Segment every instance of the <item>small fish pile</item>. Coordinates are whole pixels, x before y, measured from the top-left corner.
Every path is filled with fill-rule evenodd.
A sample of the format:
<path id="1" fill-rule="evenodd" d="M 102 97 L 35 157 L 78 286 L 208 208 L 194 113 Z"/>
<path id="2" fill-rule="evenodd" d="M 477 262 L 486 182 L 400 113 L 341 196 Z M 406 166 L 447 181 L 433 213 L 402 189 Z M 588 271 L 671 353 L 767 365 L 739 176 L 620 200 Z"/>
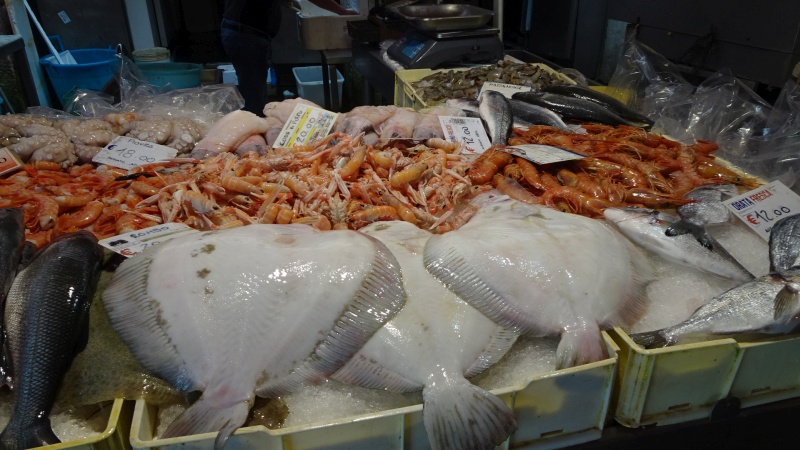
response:
<path id="1" fill-rule="evenodd" d="M 101 297 L 112 324 L 143 366 L 182 392 L 202 391 L 200 398 L 169 426 L 163 437 L 174 437 L 209 432 L 218 432 L 214 448 L 221 449 L 229 436 L 245 422 L 256 395 L 273 398 L 323 380 L 341 368 L 381 326 L 401 309 L 405 300 L 400 267 L 384 244 L 363 234 L 348 230 L 324 232 L 302 225 L 255 225 L 247 227 L 186 235 L 150 248 L 121 263 Z"/>

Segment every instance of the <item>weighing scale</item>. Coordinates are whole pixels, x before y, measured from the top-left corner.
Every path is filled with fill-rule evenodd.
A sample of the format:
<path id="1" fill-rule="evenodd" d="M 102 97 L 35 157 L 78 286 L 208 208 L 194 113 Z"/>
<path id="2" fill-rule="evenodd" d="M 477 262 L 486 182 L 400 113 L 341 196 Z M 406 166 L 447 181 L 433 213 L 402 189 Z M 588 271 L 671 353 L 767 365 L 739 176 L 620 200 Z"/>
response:
<path id="1" fill-rule="evenodd" d="M 444 66 L 453 66 L 480 63 L 492 63 L 503 58 L 504 49 L 503 44 L 499 38 L 499 28 L 485 27 L 468 30 L 431 31 L 411 29 L 388 48 L 387 55 L 408 69 L 427 68 L 438 68 Z"/>

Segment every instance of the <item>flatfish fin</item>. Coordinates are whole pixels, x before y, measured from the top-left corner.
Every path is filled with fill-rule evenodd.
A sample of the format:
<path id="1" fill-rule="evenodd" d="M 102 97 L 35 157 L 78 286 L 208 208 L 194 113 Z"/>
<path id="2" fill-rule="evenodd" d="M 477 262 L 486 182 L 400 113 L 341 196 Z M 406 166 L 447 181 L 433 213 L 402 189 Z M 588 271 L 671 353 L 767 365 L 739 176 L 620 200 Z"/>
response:
<path id="1" fill-rule="evenodd" d="M 502 327 L 498 327 L 492 335 L 490 340 L 478 358 L 468 367 L 464 373 L 464 378 L 470 378 L 479 374 L 499 361 L 508 351 L 516 341 L 520 334 L 515 331 Z"/>
<path id="2" fill-rule="evenodd" d="M 392 318 L 395 314 L 381 314 L 380 311 L 399 311 L 405 303 L 406 294 L 396 260 L 389 250 L 379 241 L 373 237 L 365 235 L 375 243 L 375 257 L 372 263 L 370 272 L 366 275 L 353 299 L 329 333 L 299 367 L 288 376 L 274 382 L 261 383 L 257 388 L 256 394 L 262 397 L 274 397 L 298 390 L 307 384 L 319 382 L 330 376 L 343 366 L 369 339 L 380 327 Z"/>
<path id="3" fill-rule="evenodd" d="M 656 279 L 655 269 L 643 249 L 637 246 L 620 234 L 620 240 L 624 242 L 630 259 L 632 278 L 624 294 L 624 302 L 616 312 L 616 315 L 602 324 L 602 328 L 612 328 L 615 326 L 630 326 L 640 320 L 645 313 L 647 308 L 647 294 L 646 292 L 647 284 Z M 619 234 L 615 230 L 614 234 Z"/>
<path id="4" fill-rule="evenodd" d="M 433 450 L 476 449 L 490 449 L 499 445 L 519 427 L 512 411 L 501 399 L 462 378 L 455 377 L 448 382 L 430 384 L 423 391 L 423 419 Z"/>
<path id="5" fill-rule="evenodd" d="M 200 387 L 186 377 L 185 363 L 173 344 L 167 332 L 168 325 L 159 319 L 161 313 L 158 302 L 147 293 L 147 280 L 152 262 L 155 246 L 139 254 L 117 269 L 114 275 L 114 282 L 102 293 L 102 300 L 113 326 L 128 345 L 136 358 L 143 366 L 153 370 L 154 374 L 185 391 L 198 390 Z"/>
<path id="6" fill-rule="evenodd" d="M 252 403 L 240 402 L 224 407 L 217 405 L 208 405 L 206 397 L 201 396 L 194 404 L 174 420 L 160 438 L 178 437 L 219 431 L 215 439 L 214 450 L 222 450 L 227 440 L 234 431 L 239 428 L 248 416 Z"/>
<path id="7" fill-rule="evenodd" d="M 602 360 L 607 357 L 606 351 L 603 347 L 603 342 L 598 325 L 592 321 L 577 329 L 563 331 L 556 352 L 556 370 L 573 367 Z"/>
<path id="8" fill-rule="evenodd" d="M 422 390 L 425 385 L 413 381 L 381 366 L 358 354 L 354 359 L 349 362 L 339 371 L 335 373 L 334 378 L 342 382 L 371 389 L 384 389 L 396 392 L 414 392 Z"/>

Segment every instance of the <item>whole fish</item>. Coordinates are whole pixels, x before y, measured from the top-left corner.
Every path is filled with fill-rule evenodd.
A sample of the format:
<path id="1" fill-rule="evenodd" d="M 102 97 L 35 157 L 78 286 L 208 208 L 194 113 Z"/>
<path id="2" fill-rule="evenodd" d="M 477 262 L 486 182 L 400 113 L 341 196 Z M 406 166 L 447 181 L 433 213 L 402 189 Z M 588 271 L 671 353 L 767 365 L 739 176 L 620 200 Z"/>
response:
<path id="1" fill-rule="evenodd" d="M 476 100 L 462 99 L 448 99 L 446 102 L 447 105 L 460 108 L 466 117 L 475 117 L 480 118 L 480 114 L 478 108 L 479 104 Z M 514 116 L 512 124 L 514 128 L 528 128 L 533 124 L 518 117 Z"/>
<path id="2" fill-rule="evenodd" d="M 5 339 L 5 332 L 3 324 L 3 314 L 6 298 L 17 272 L 24 246 L 25 238 L 24 214 L 21 208 L 1 208 L 0 213 L 0 388 L 8 382 L 9 370 L 4 343 Z"/>
<path id="3" fill-rule="evenodd" d="M 573 131 L 570 127 L 566 125 L 559 115 L 548 109 L 519 100 L 515 99 L 510 99 L 509 101 L 512 108 L 512 112 L 515 120 L 520 119 L 535 125 L 546 125 L 568 131 Z"/>
<path id="4" fill-rule="evenodd" d="M 607 108 L 621 117 L 632 121 L 642 123 L 652 127 L 654 121 L 648 117 L 629 107 L 615 98 L 595 90 L 579 85 L 549 85 L 541 87 L 540 92 L 546 92 L 590 101 Z"/>
<path id="5" fill-rule="evenodd" d="M 633 207 L 626 208 L 608 208 L 604 210 L 604 218 L 614 225 L 626 236 L 638 245 L 666 259 L 722 278 L 743 281 L 753 280 L 753 276 L 720 245 L 713 245 L 711 250 L 704 246 L 691 235 L 666 236 L 666 229 L 679 220 L 677 216 L 649 209 Z"/>
<path id="6" fill-rule="evenodd" d="M 513 114 L 508 99 L 500 93 L 495 91 L 483 91 L 480 95 L 478 100 L 479 104 L 479 113 L 486 126 L 492 145 L 506 145 L 513 121 Z"/>
<path id="7" fill-rule="evenodd" d="M 478 374 L 502 358 L 519 334 L 501 327 L 451 292 L 427 272 L 423 264 L 423 248 L 432 234 L 405 221 L 392 221 L 373 224 L 359 230 L 382 241 L 397 258 L 403 273 L 407 295 L 406 306 L 372 337 L 347 364 L 334 375 L 337 380 L 365 387 L 404 392 L 422 391 L 424 422 L 432 449 L 495 448 L 518 428 L 513 412 L 496 396 L 470 383 L 465 379 Z"/>
<path id="8" fill-rule="evenodd" d="M 322 232 L 306 225 L 258 225 L 186 235 L 152 247 L 120 264 L 102 296 L 110 321 L 142 366 L 183 392 L 202 391 L 202 396 L 171 424 L 161 437 L 172 437 L 216 431 L 215 449 L 221 449 L 230 435 L 244 423 L 256 396 L 274 397 L 300 389 L 303 385 L 321 381 L 336 372 L 380 327 L 402 308 L 405 298 L 400 269 L 395 258 L 381 242 L 355 231 L 341 230 Z"/>
<path id="9" fill-rule="evenodd" d="M 534 336 L 561 336 L 556 356 L 558 369 L 600 360 L 606 355 L 600 329 L 632 323 L 644 309 L 644 281 L 652 279 L 652 269 L 645 255 L 611 227 L 600 221 L 512 200 L 504 195 L 484 202 L 471 220 L 457 230 L 431 237 L 425 245 L 424 260 L 427 270 L 459 296 L 500 325 Z"/>
<path id="10" fill-rule="evenodd" d="M 770 231 L 769 242 L 770 270 L 776 272 L 796 271 L 800 270 L 798 263 L 798 259 L 800 256 L 800 215 L 794 215 L 780 219 L 775 223 Z"/>
<path id="11" fill-rule="evenodd" d="M 661 347 L 696 340 L 741 334 L 783 334 L 793 332 L 800 323 L 800 277 L 795 276 L 785 277 L 775 274 L 770 274 L 735 287 L 712 299 L 706 304 L 697 309 L 687 320 L 673 326 L 650 332 L 631 335 L 636 343 L 646 348 Z"/>
<path id="12" fill-rule="evenodd" d="M 545 108 L 558 114 L 564 118 L 603 123 L 616 126 L 617 125 L 640 126 L 640 125 L 623 118 L 606 108 L 593 102 L 587 100 L 550 93 L 536 92 L 517 92 L 512 95 L 512 98 Z"/>
<path id="13" fill-rule="evenodd" d="M 86 230 L 55 238 L 35 255 L 33 259 L 16 277 L 8 295 L 5 311 L 11 367 L 13 374 L 13 391 L 14 407 L 9 422 L 0 435 L 0 448 L 5 450 L 30 448 L 60 442 L 51 429 L 49 415 L 63 377 L 75 355 L 85 347 L 88 336 L 88 312 L 100 274 L 103 253 L 94 235 Z"/>
<path id="14" fill-rule="evenodd" d="M 732 216 L 723 201 L 739 194 L 736 186 L 729 184 L 713 184 L 698 187 L 687 193 L 684 197 L 695 201 L 679 206 L 676 211 L 680 219 L 665 230 L 666 236 L 675 236 L 690 233 L 704 246 L 709 249 L 713 249 L 713 240 L 708 234 L 706 226 L 728 223 Z"/>

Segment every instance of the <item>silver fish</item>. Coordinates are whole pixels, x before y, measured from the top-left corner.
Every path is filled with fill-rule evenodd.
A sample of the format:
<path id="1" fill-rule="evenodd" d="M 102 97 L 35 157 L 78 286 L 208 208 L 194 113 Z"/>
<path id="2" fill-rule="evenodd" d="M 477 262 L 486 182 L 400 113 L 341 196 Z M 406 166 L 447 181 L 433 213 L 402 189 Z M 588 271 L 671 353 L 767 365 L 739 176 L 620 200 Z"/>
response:
<path id="1" fill-rule="evenodd" d="M 631 335 L 635 342 L 646 348 L 661 347 L 696 340 L 741 334 L 784 334 L 794 331 L 800 323 L 800 277 L 784 277 L 773 274 L 737 286 L 714 298 L 699 308 L 686 320 L 673 326 L 650 332 Z"/>
<path id="2" fill-rule="evenodd" d="M 612 125 L 619 125 L 638 126 L 638 124 L 625 119 L 619 116 L 605 107 L 591 101 L 578 98 L 564 96 L 556 94 L 530 91 L 513 93 L 512 98 L 545 108 L 559 114 L 564 118 L 596 122 Z"/>
<path id="3" fill-rule="evenodd" d="M 19 208 L 1 208 L 0 213 L 0 387 L 7 383 L 9 372 L 6 352 L 4 344 L 5 338 L 5 332 L 3 324 L 3 314 L 6 297 L 10 289 L 18 268 L 22 254 L 25 238 L 24 231 L 25 231 L 23 210 Z"/>
<path id="4" fill-rule="evenodd" d="M 710 274 L 727 279 L 743 281 L 753 280 L 753 276 L 720 245 L 713 245 L 713 249 L 707 248 L 690 235 L 667 236 L 664 231 L 671 225 L 678 221 L 678 217 L 673 215 L 645 208 L 627 207 L 629 208 L 607 208 L 604 212 L 605 219 L 616 226 L 627 237 L 640 246 L 668 260 L 703 271 Z"/>
<path id="5" fill-rule="evenodd" d="M 423 391 L 423 418 L 431 449 L 493 448 L 507 439 L 518 427 L 513 413 L 498 397 L 466 381 L 500 360 L 517 339 L 518 333 L 501 327 L 448 290 L 427 272 L 423 264 L 423 248 L 432 234 L 407 222 L 393 221 L 373 224 L 359 230 L 382 241 L 397 258 L 403 273 L 407 295 L 406 304 L 400 312 L 373 336 L 345 366 L 333 376 L 340 381 L 365 387 L 404 392 Z"/>
<path id="6" fill-rule="evenodd" d="M 512 112 L 515 120 L 520 119 L 535 125 L 545 125 L 568 131 L 573 130 L 563 121 L 559 115 L 548 109 L 519 100 L 511 99 L 509 101 L 512 108 Z"/>
<path id="7" fill-rule="evenodd" d="M 402 308 L 405 298 L 398 262 L 382 243 L 361 233 L 346 230 L 322 232 L 306 225 L 257 225 L 188 235 L 157 245 L 121 263 L 102 296 L 111 323 L 144 367 L 183 392 L 202 391 L 202 396 L 168 427 L 162 438 L 218 431 L 214 448 L 221 449 L 230 435 L 244 423 L 256 396 L 273 397 L 298 390 L 306 384 L 322 381 L 343 366 L 371 335 Z"/>
<path id="8" fill-rule="evenodd" d="M 702 244 L 709 249 L 713 249 L 713 239 L 709 236 L 706 227 L 723 224 L 729 222 L 732 216 L 723 201 L 739 194 L 736 186 L 729 184 L 702 185 L 685 194 L 685 198 L 695 201 L 680 206 L 676 210 L 680 220 L 668 227 L 664 232 L 669 236 L 675 236 L 690 233 Z"/>
<path id="9" fill-rule="evenodd" d="M 38 252 L 28 266 L 17 275 L 8 295 L 5 313 L 13 377 L 14 408 L 9 423 L 0 435 L 0 448 L 5 450 L 35 447 L 60 442 L 51 429 L 49 415 L 62 379 L 74 356 L 84 348 L 88 337 L 89 309 L 99 277 L 103 253 L 94 236 L 85 230 L 56 238 Z"/>
<path id="10" fill-rule="evenodd" d="M 495 91 L 483 91 L 478 99 L 479 105 L 479 113 L 486 126 L 492 145 L 506 145 L 513 121 L 513 114 L 508 99 L 500 93 Z"/>
<path id="11" fill-rule="evenodd" d="M 774 272 L 796 271 L 800 269 L 798 262 L 798 258 L 800 258 L 800 215 L 793 215 L 782 219 L 775 223 L 770 231 L 769 244 L 770 270 Z"/>
<path id="12" fill-rule="evenodd" d="M 632 323 L 644 308 L 644 281 L 652 278 L 652 271 L 645 255 L 612 228 L 601 221 L 523 203 L 502 196 L 483 203 L 471 220 L 457 230 L 431 237 L 425 245 L 424 259 L 427 270 L 463 299 L 499 324 L 533 336 L 562 336 L 557 351 L 557 368 L 563 368 L 603 359 L 606 354 L 600 332 L 601 328 Z"/>
<path id="13" fill-rule="evenodd" d="M 544 86 L 541 91 L 587 100 L 598 104 L 614 112 L 621 117 L 650 126 L 654 124 L 653 120 L 612 97 L 589 88 L 578 85 L 551 85 L 549 86 Z"/>

